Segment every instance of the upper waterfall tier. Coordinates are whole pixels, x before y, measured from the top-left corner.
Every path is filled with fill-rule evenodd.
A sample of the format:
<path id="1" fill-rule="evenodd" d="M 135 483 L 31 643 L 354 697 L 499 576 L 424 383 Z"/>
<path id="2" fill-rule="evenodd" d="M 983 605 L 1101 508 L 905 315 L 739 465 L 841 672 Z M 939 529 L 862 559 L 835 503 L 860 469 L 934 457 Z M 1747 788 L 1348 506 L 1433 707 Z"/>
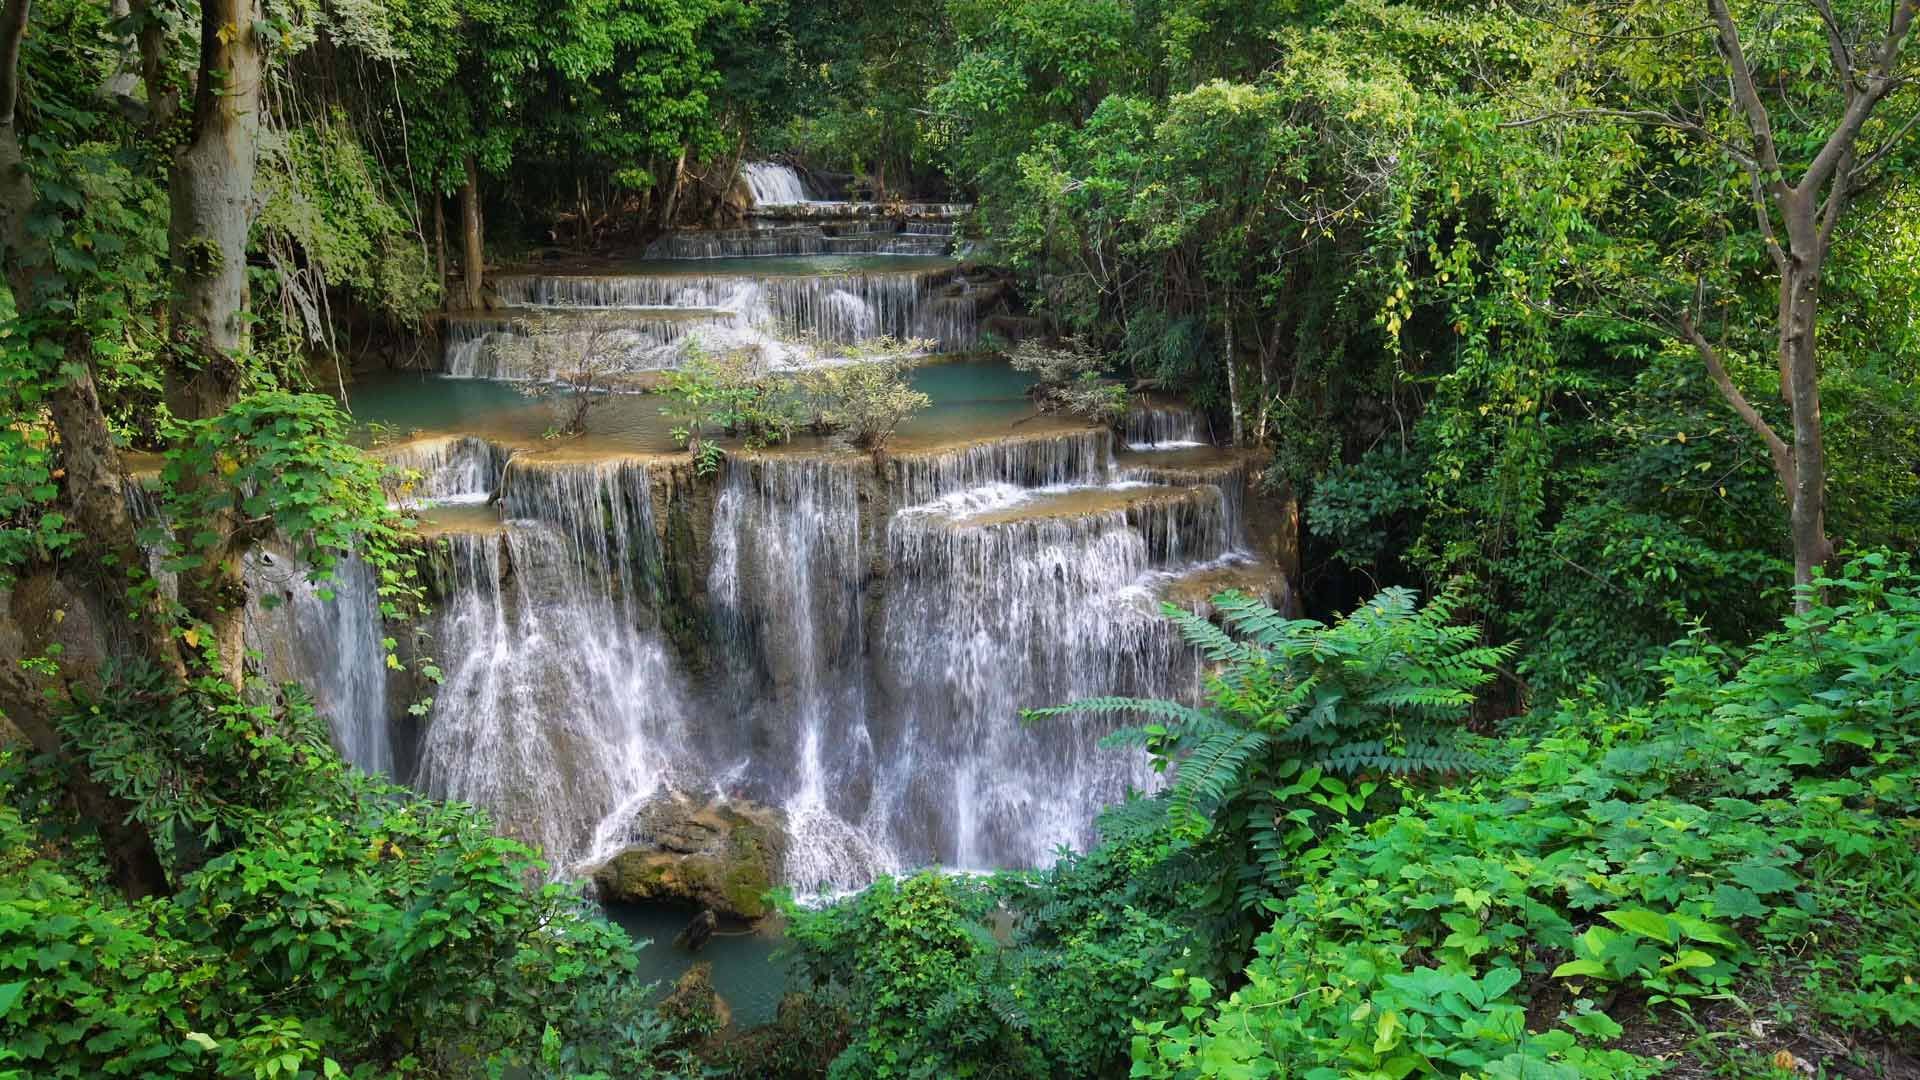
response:
<path id="1" fill-rule="evenodd" d="M 977 339 L 976 304 L 951 262 L 908 256 L 655 260 L 597 272 L 507 274 L 494 279 L 494 289 L 507 310 L 450 315 L 443 370 L 457 376 L 518 380 L 581 356 L 612 357 L 618 370 L 636 372 L 677 367 L 692 344 L 711 352 L 754 349 L 774 367 L 804 365 L 813 359 L 816 342 L 851 346 L 883 337 L 931 340 L 937 351 L 964 351 Z"/>
<path id="2" fill-rule="evenodd" d="M 740 171 L 755 204 L 789 204 L 810 201 L 812 195 L 803 177 L 791 166 L 769 162 L 749 162 L 742 164 Z"/>
<path id="3" fill-rule="evenodd" d="M 647 248 L 648 259 L 708 259 L 826 255 L 859 255 L 944 256 L 950 254 L 954 244 L 951 224 L 934 223 L 944 231 L 935 232 L 913 227 L 924 223 L 907 223 L 905 228 L 891 221 L 850 225 L 800 225 L 718 230 L 676 230 L 661 237 Z"/>
<path id="4" fill-rule="evenodd" d="M 931 202 L 882 202 L 824 198 L 800 171 L 789 165 L 771 162 L 748 162 L 741 165 L 740 174 L 753 204 L 747 210 L 753 216 L 781 220 L 825 220 L 850 218 L 951 219 L 972 209 L 970 204 Z"/>

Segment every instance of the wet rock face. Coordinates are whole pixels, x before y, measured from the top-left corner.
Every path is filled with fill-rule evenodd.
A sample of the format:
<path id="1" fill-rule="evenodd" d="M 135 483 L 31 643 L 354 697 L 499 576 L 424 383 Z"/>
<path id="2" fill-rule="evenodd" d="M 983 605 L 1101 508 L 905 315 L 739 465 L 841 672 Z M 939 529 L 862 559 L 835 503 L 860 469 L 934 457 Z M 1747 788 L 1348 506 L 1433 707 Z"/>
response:
<path id="1" fill-rule="evenodd" d="M 784 821 L 779 811 L 743 801 L 700 801 L 678 794 L 666 794 L 639 810 L 630 828 L 630 844 L 593 872 L 594 880 L 604 898 L 620 902 L 681 904 L 710 909 L 723 918 L 759 920 L 769 910 L 763 894 L 780 882 L 785 849 Z"/>

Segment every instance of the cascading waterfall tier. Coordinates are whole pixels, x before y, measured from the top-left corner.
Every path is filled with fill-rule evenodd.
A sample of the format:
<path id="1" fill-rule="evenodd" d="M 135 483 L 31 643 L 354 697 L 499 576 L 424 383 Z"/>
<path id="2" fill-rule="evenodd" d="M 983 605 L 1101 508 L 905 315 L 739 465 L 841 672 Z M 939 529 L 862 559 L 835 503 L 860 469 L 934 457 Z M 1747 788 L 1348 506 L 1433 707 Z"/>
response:
<path id="1" fill-rule="evenodd" d="M 242 569 L 247 602 L 243 638 L 255 672 L 271 684 L 300 683 L 311 697 L 318 716 L 327 723 L 334 745 L 346 761 L 368 773 L 394 774 L 384 628 L 379 605 L 377 572 L 363 560 L 351 555 L 338 560 L 328 581 L 314 581 L 308 568 L 295 561 L 283 540 L 274 539 L 245 555 Z M 122 489 L 130 517 L 138 529 L 166 524 L 159 498 L 149 476 L 130 476 Z M 150 569 L 163 596 L 178 597 L 178 574 L 164 568 L 165 550 L 158 543 L 146 550 Z"/>
<path id="2" fill-rule="evenodd" d="M 1004 437 L 931 452 L 899 454 L 890 461 L 901 504 L 923 504 L 952 493 L 999 484 L 1026 488 L 1100 484 L 1110 475 L 1113 459 L 1113 435 L 1104 429 L 1054 434 Z"/>
<path id="3" fill-rule="evenodd" d="M 890 575 L 877 651 L 884 725 L 878 725 L 880 820 L 897 823 L 897 844 L 920 857 L 968 868 L 1043 864 L 1062 844 L 1085 845 L 1097 809 L 1155 781 L 1142 756 L 1098 749 L 1109 722 L 1081 715 L 1025 727 L 1018 718 L 1020 708 L 1112 693 L 1178 698 L 1191 696 L 1197 669 L 1165 623 L 1151 614 L 1143 579 L 1186 542 L 1167 538 L 1183 517 L 1208 521 L 1200 549 L 1224 543 L 1217 495 L 1155 500 L 1141 512 L 1148 529 L 1123 507 L 1054 513 L 1039 505 L 979 509 L 1005 493 L 981 492 L 969 507 L 963 493 L 894 515 L 887 534 Z"/>
<path id="4" fill-rule="evenodd" d="M 335 566 L 330 581 L 316 582 L 288 555 L 271 547 L 247 554 L 243 573 L 247 589 L 246 644 L 271 682 L 300 682 L 312 697 L 316 713 L 327 721 L 336 747 L 347 762 L 367 772 L 389 775 L 394 773 L 384 627 L 380 613 L 376 571 L 360 558 L 346 558 Z"/>
<path id="5" fill-rule="evenodd" d="M 484 502 L 496 489 L 507 455 L 489 441 L 475 436 L 452 435 L 418 438 L 380 448 L 376 453 L 389 468 L 383 483 L 389 502 L 401 506 L 427 506 L 454 503 Z"/>
<path id="6" fill-rule="evenodd" d="M 446 374 L 461 377 L 514 380 L 527 378 L 535 368 L 550 367 L 565 370 L 586 357 L 610 357 L 618 370 L 633 372 L 672 368 L 679 358 L 675 347 L 694 335 L 728 336 L 744 325 L 739 311 L 688 306 L 635 310 L 613 307 L 583 312 L 568 305 L 471 314 L 454 314 L 447 317 L 443 369 Z M 550 350 L 551 357 L 539 357 L 531 350 L 538 347 Z"/>
<path id="7" fill-rule="evenodd" d="M 908 223 L 902 230 L 888 222 L 849 228 L 836 226 L 808 225 L 719 230 L 681 230 L 664 235 L 647 248 L 648 259 L 673 260 L 870 254 L 944 256 L 953 248 L 951 224 L 940 223 L 945 231 L 931 232 L 915 227 L 923 223 Z"/>
<path id="8" fill-rule="evenodd" d="M 1016 866 L 1044 863 L 1061 844 L 1085 844 L 1099 807 L 1157 781 L 1141 756 L 1096 748 L 1110 721 L 1086 716 L 1023 726 L 1019 709 L 1109 693 L 1186 698 L 1197 692 L 1197 663 L 1153 609 L 1168 583 L 1237 558 L 1239 461 L 1115 452 L 1112 432 L 1070 429 L 884 457 L 840 453 L 732 455 L 718 479 L 683 485 L 659 470 L 683 468 L 642 458 L 507 457 L 481 439 L 418 440 L 386 449 L 387 460 L 417 470 L 419 489 L 443 500 L 493 494 L 494 524 L 436 534 L 428 649 L 445 673 L 419 741 L 414 786 L 488 807 L 507 830 L 541 846 L 562 872 L 583 872 L 632 841 L 635 812 L 665 789 L 776 806 L 787 829 L 785 881 L 802 892 L 848 889 L 913 865 Z M 334 656 L 296 658 L 307 677 L 372 701 L 385 686 L 350 681 L 347 669 L 381 672 L 367 646 L 381 631 L 368 577 L 365 598 L 324 609 L 308 594 L 257 617 L 259 633 Z M 686 601 L 686 564 L 668 565 L 664 551 L 701 562 L 699 601 Z M 689 619 L 704 648 L 696 659 L 685 650 Z M 340 612 L 364 612 L 364 626 L 342 624 Z M 698 539 L 665 540 L 698 522 Z"/>
<path id="9" fill-rule="evenodd" d="M 541 345 L 559 351 L 561 368 L 576 354 L 612 359 L 615 369 L 632 373 L 673 368 L 683 362 L 686 344 L 695 340 L 710 351 L 754 348 L 775 366 L 807 362 L 809 341 L 852 345 L 881 337 L 929 339 L 944 352 L 967 348 L 978 338 L 973 299 L 946 288 L 956 273 L 950 264 L 922 268 L 840 269 L 816 273 L 703 272 L 697 269 L 602 275 L 507 275 L 496 279 L 495 289 L 510 311 L 450 316 L 443 368 L 450 375 L 513 380 L 530 378 L 544 367 L 529 339 L 544 332 Z"/>
<path id="10" fill-rule="evenodd" d="M 507 829 L 543 848 L 554 867 L 572 868 L 603 854 L 627 812 L 674 778 L 693 713 L 689 694 L 654 617 L 651 568 L 658 565 L 646 466 L 639 462 L 509 468 L 503 502 L 508 517 L 502 531 L 448 534 L 435 638 L 447 679 L 436 692 L 421 749 L 416 785 L 434 795 L 471 801 L 491 809 Z"/>
<path id="11" fill-rule="evenodd" d="M 889 831 L 867 819 L 874 773 L 873 741 L 867 727 L 867 680 L 863 595 L 866 571 L 862 550 L 860 481 L 871 469 L 843 459 L 763 457 L 731 460 L 714 513 L 713 555 L 709 583 L 716 637 L 727 655 L 754 659 L 734 668 L 726 690 L 732 715 L 746 726 L 730 739 L 734 755 L 743 747 L 768 748 L 727 771 L 750 777 L 764 798 L 784 808 L 788 832 L 787 880 L 804 889 L 839 887 L 901 868 Z"/>
<path id="12" fill-rule="evenodd" d="M 1211 445 L 1206 430 L 1205 416 L 1185 405 L 1149 400 L 1134 402 L 1123 419 L 1123 438 L 1129 449 L 1140 451 L 1187 449 Z"/>
<path id="13" fill-rule="evenodd" d="M 810 200 L 811 195 L 805 181 L 795 169 L 790 166 L 769 162 L 748 162 L 741 166 L 741 176 L 748 186 L 753 202 L 758 205 L 803 203 Z"/>

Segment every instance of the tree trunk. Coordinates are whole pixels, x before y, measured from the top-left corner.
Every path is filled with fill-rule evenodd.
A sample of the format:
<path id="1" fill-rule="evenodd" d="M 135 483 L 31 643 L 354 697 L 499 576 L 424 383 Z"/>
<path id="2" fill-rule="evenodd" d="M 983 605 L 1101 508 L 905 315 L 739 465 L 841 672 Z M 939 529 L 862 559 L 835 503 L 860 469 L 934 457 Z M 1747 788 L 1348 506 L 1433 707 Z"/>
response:
<path id="1" fill-rule="evenodd" d="M 169 182 L 170 207 L 169 248 L 173 274 L 172 363 L 168 400 L 177 417 L 200 419 L 221 414 L 239 394 L 243 375 L 242 358 L 250 340 L 245 315 L 248 300 L 247 253 L 260 122 L 263 63 L 262 46 L 255 28 L 262 18 L 259 0 L 202 0 L 199 75 L 194 101 L 192 142 L 175 158 Z"/>
<path id="2" fill-rule="evenodd" d="M 444 198 L 436 191 L 433 196 L 433 211 L 434 235 L 437 282 L 442 291 L 441 307 L 445 309 L 451 306 L 449 302 L 450 296 L 446 291 L 446 284 L 448 277 L 448 267 L 444 205 Z"/>
<path id="3" fill-rule="evenodd" d="M 483 307 L 483 289 L 484 257 L 482 243 L 482 222 L 477 165 L 473 157 L 469 154 L 464 161 L 465 177 L 460 194 L 463 236 L 464 304 L 470 311 Z"/>
<path id="4" fill-rule="evenodd" d="M 1817 364 L 1816 335 L 1818 308 L 1818 260 L 1807 268 L 1795 254 L 1781 283 L 1782 305 L 1788 316 L 1782 325 L 1780 345 L 1781 365 L 1789 380 L 1785 389 L 1791 406 L 1794 466 L 1791 486 L 1787 491 L 1795 567 L 1795 611 L 1803 615 L 1819 598 L 1811 583 L 1831 556 L 1831 546 L 1825 530 L 1826 475 Z"/>
<path id="5" fill-rule="evenodd" d="M 674 167 L 672 180 L 668 190 L 660 220 L 661 229 L 670 229 L 674 227 L 674 217 L 679 196 L 682 187 L 687 153 L 687 148 L 684 143 Z"/>
<path id="6" fill-rule="evenodd" d="M 1223 317 L 1223 357 L 1228 383 L 1230 414 L 1230 445 L 1242 446 L 1244 435 L 1243 414 L 1236 369 L 1231 302 L 1229 298 Z"/>
<path id="7" fill-rule="evenodd" d="M 202 421 L 227 411 L 243 389 L 245 355 L 249 346 L 247 254 L 262 103 L 263 49 L 256 27 L 262 19 L 260 0 L 202 0 L 199 67 L 194 103 L 191 142 L 175 159 L 169 181 L 170 208 L 169 247 L 173 275 L 168 402 L 176 417 Z M 237 687 L 243 680 L 245 593 L 239 556 L 225 547 L 181 575 L 179 598 L 190 617 L 206 626 L 223 675 Z M 226 510 L 192 527 L 231 536 L 242 529 L 236 511 Z M 188 485 L 222 482 L 216 477 L 188 477 Z"/>

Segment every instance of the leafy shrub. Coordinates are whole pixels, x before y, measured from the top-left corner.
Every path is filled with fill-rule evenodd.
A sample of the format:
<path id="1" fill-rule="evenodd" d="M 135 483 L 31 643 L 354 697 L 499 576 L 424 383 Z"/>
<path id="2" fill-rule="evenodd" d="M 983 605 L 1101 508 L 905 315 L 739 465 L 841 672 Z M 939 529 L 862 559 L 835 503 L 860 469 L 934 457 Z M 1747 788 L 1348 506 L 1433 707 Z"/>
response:
<path id="1" fill-rule="evenodd" d="M 856 446 L 874 450 L 882 450 L 904 420 L 931 405 L 931 397 L 911 388 L 908 377 L 910 362 L 902 357 L 865 360 L 800 373 L 794 381 L 812 419 L 811 426 L 819 433 L 845 431 Z"/>
<path id="2" fill-rule="evenodd" d="M 1068 412 L 1097 423 L 1110 425 L 1118 422 L 1129 409 L 1129 394 L 1125 383 L 1104 377 L 1108 364 L 1105 359 L 1085 337 L 1067 337 L 1057 345 L 1049 345 L 1039 339 L 1029 339 L 1018 344 L 1007 359 L 1015 370 L 1035 374 L 1036 383 L 1029 393 L 1043 410 Z"/>
<path id="3" fill-rule="evenodd" d="M 633 944 L 559 885 L 535 885 L 544 869 L 525 847 L 493 835 L 487 818 L 468 808 L 425 800 L 351 771 L 331 751 L 303 693 L 284 691 L 277 706 L 245 701 L 224 679 L 208 678 L 169 698 L 163 682 L 133 675 L 111 680 L 99 698 L 79 700 L 63 724 L 68 742 L 159 836 L 179 891 L 130 906 L 100 886 L 104 875 L 55 869 L 53 846 L 84 835 L 42 791 L 55 763 L 0 761 L 8 805 L 0 816 L 0 1075 L 463 1076 L 514 1065 L 536 1075 L 673 1076 L 686 1064 L 672 1028 L 645 1006 L 646 988 L 633 985 Z M 85 871 L 99 855 L 84 838 L 62 861 Z"/>
<path id="4" fill-rule="evenodd" d="M 828 1002 L 845 1010 L 852 1020 L 852 1041 L 827 1072 L 835 1078 L 914 1077 L 1044 1076 L 1043 1066 L 1027 1032 L 1027 1017 L 1006 984 L 1000 951 L 986 924 L 994 902 L 983 883 L 925 872 L 902 881 L 881 879 L 854 899 L 817 912 L 790 910 L 795 969 Z"/>
<path id="5" fill-rule="evenodd" d="M 708 438 L 721 435 L 743 438 L 749 450 L 787 441 L 803 417 L 784 382 L 767 374 L 752 353 L 740 352 L 711 355 L 691 345 L 688 357 L 679 369 L 667 372 L 659 392 L 666 400 L 661 411 L 674 423 L 673 436 L 702 460 Z"/>
<path id="6" fill-rule="evenodd" d="M 1488 748 L 1511 764 L 1465 785 L 1417 793 L 1390 815 L 1336 824 L 1311 857 L 1298 859 L 1239 990 L 1226 997 L 1176 971 L 1165 985 L 1187 990 L 1187 1010 L 1136 1024 L 1135 1076 L 1386 1075 L 1624 1077 L 1653 1075 L 1654 1065 L 1603 1046 L 1622 1031 L 1598 1000 L 1682 1008 L 1735 993 L 1755 968 L 1786 962 L 1816 940 L 1823 944 L 1808 980 L 1817 1008 L 1833 1021 L 1870 1026 L 1914 1025 L 1920 996 L 1900 960 L 1920 939 L 1920 919 L 1900 908 L 1914 877 L 1910 806 L 1919 770 L 1908 749 L 1916 711 L 1910 672 L 1920 668 L 1920 584 L 1905 567 L 1875 555 L 1825 585 L 1836 600 L 1764 640 L 1743 659 L 1699 638 L 1672 648 L 1655 670 L 1667 693 L 1650 705 L 1617 712 L 1596 701 L 1568 701 L 1546 722 L 1551 735 Z M 1887 918 L 1864 942 L 1835 936 L 1830 928 L 1861 911 Z M 1563 1001 L 1546 1030 L 1528 1030 L 1526 1004 Z"/>

